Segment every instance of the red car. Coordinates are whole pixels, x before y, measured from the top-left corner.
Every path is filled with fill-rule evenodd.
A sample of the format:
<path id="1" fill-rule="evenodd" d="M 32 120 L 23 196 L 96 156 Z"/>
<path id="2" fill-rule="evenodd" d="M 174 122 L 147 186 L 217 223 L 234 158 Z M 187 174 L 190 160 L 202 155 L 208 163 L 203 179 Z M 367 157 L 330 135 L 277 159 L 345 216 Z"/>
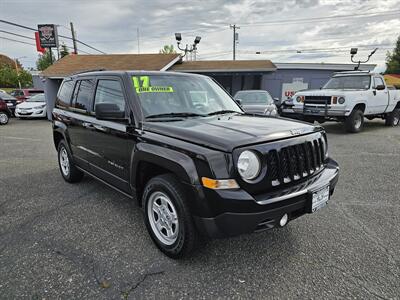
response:
<path id="1" fill-rule="evenodd" d="M 13 90 L 10 94 L 18 100 L 19 100 L 19 103 L 24 101 L 32 96 L 40 93 L 44 93 L 44 91 L 42 90 L 29 88 L 27 89 L 17 89 Z"/>
<path id="2" fill-rule="evenodd" d="M 3 100 L 0 100 L 0 125 L 5 125 L 8 123 L 9 119 L 11 116 L 11 112 L 8 107 L 7 103 Z"/>

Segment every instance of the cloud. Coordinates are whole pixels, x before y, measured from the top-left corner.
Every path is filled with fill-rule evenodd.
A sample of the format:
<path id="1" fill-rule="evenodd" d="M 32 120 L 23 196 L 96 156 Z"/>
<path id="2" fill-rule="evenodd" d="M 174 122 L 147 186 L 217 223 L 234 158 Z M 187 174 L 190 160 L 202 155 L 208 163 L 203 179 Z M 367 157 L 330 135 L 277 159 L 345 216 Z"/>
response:
<path id="1" fill-rule="evenodd" d="M 69 22 L 73 20 L 79 39 L 108 53 L 137 53 L 137 28 L 140 32 L 140 53 L 155 53 L 165 44 L 175 44 L 174 32 L 182 32 L 184 43 L 191 43 L 196 35 L 203 36 L 199 48 L 199 58 L 221 59 L 230 59 L 232 48 L 232 32 L 228 25 L 236 23 L 239 27 L 238 59 L 271 59 L 276 62 L 332 62 L 345 63 L 350 62 L 346 47 L 361 47 L 358 55 L 368 55 L 368 45 L 380 45 L 380 50 L 371 58 L 372 63 L 384 64 L 387 48 L 393 47 L 400 32 L 399 14 L 362 18 L 356 17 L 318 22 L 297 22 L 293 24 L 267 24 L 272 21 L 288 21 L 298 19 L 309 19 L 326 16 L 368 13 L 378 13 L 384 11 L 399 10 L 400 0 L 284 0 L 215 0 L 211 1 L 201 0 L 184 1 L 138 0 L 99 0 L 95 1 L 75 0 L 38 0 L 34 1 L 22 0 L 0 0 L 0 8 L 2 18 L 35 28 L 38 23 L 54 23 L 60 25 L 59 34 L 70 36 Z M 0 52 L 13 57 L 27 56 L 20 61 L 26 66 L 33 66 L 37 56 L 34 47 L 0 39 Z M 0 23 L 0 29 L 11 31 L 21 34 L 33 36 L 31 32 Z M 341 50 L 298 54 L 295 50 L 314 49 L 339 48 Z M 82 50 L 92 53 L 96 52 L 79 44 Z M 72 46 L 71 40 L 62 39 L 67 45 Z M 255 54 L 256 51 L 265 51 L 262 55 Z M 9 37 L 4 34 L 0 36 Z"/>

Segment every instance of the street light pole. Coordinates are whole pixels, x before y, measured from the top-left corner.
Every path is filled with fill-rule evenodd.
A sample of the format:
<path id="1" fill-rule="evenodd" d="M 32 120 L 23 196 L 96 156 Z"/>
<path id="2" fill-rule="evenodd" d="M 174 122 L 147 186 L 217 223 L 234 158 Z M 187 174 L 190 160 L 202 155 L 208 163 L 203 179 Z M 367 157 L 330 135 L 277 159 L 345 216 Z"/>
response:
<path id="1" fill-rule="evenodd" d="M 195 60 L 196 58 L 197 45 L 200 43 L 201 37 L 197 35 L 192 45 L 188 46 L 190 45 L 186 44 L 185 48 L 181 48 L 181 43 L 182 37 L 181 33 L 175 33 L 175 37 L 177 42 L 177 48 L 185 53 L 181 56 L 182 58 L 186 56 L 186 62 L 188 59 L 187 53 L 190 53 L 190 60 L 193 60 L 193 52 Z"/>
<path id="2" fill-rule="evenodd" d="M 26 56 L 22 56 L 22 57 L 15 58 L 14 61 L 17 74 L 17 78 L 19 87 L 19 89 L 23 88 L 21 86 L 20 78 L 19 80 L 19 74 L 18 61 L 19 59 L 26 58 Z"/>

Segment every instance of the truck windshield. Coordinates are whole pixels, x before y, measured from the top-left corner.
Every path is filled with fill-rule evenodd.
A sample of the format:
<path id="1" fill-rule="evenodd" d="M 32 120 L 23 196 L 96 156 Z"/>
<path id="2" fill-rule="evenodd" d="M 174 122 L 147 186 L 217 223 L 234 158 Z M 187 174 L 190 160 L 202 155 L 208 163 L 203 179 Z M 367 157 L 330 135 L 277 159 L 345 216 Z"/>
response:
<path id="1" fill-rule="evenodd" d="M 235 95 L 235 99 L 240 99 L 242 104 L 245 105 L 268 105 L 272 104 L 273 99 L 272 98 L 268 92 L 260 91 L 261 92 L 247 91 L 240 91 Z"/>
<path id="2" fill-rule="evenodd" d="M 195 117 L 229 113 L 244 113 L 231 97 L 212 80 L 206 77 L 171 75 L 157 75 L 139 76 L 132 76 L 132 82 L 140 101 L 143 113 L 145 118 L 170 117 Z"/>
<path id="3" fill-rule="evenodd" d="M 323 88 L 324 89 L 358 89 L 356 90 L 365 89 L 369 89 L 370 86 L 371 76 L 367 75 L 361 75 L 353 76 L 355 75 L 351 76 L 339 76 L 333 77 L 327 82 Z"/>

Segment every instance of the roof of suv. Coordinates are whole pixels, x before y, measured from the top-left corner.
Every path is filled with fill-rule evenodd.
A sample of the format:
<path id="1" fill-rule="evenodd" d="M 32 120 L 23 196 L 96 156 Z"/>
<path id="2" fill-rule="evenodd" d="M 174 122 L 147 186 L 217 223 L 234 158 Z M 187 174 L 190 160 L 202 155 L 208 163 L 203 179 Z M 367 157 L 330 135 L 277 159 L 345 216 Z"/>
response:
<path id="1" fill-rule="evenodd" d="M 107 71 L 97 70 L 95 71 L 91 71 L 74 74 L 67 78 L 73 78 L 87 76 L 97 76 L 118 75 L 126 75 L 126 74 L 131 76 L 140 74 L 147 75 L 164 75 L 177 76 L 198 77 L 208 77 L 200 74 L 186 73 L 177 72 L 159 71 L 144 71 L 140 70 L 118 71 Z"/>

